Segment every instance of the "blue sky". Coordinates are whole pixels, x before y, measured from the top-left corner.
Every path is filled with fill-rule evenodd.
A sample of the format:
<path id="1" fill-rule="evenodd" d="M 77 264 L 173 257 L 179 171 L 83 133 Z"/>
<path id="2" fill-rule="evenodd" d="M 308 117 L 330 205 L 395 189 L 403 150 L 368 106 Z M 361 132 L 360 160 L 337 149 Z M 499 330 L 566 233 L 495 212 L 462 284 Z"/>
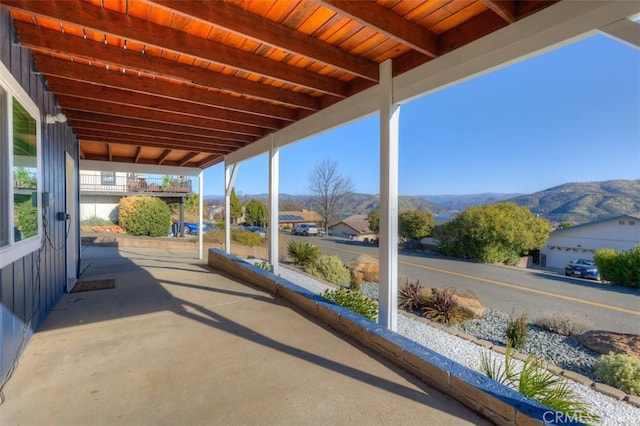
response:
<path id="1" fill-rule="evenodd" d="M 595 36 L 551 52 L 423 97 L 401 106 L 400 116 L 399 191 L 400 195 L 469 194 L 488 192 L 507 193 L 531 193 L 565 183 L 640 178 L 640 52 L 603 36 Z M 327 158 L 337 162 L 341 172 L 352 179 L 356 192 L 375 194 L 379 192 L 379 127 L 376 115 L 285 147 L 280 150 L 280 192 L 297 195 L 308 194 L 309 175 L 316 164 Z M 240 194 L 268 193 L 268 157 L 263 155 L 241 163 L 235 183 L 236 192 Z M 205 170 L 205 195 L 220 195 L 224 193 L 224 166 L 220 164 Z"/>

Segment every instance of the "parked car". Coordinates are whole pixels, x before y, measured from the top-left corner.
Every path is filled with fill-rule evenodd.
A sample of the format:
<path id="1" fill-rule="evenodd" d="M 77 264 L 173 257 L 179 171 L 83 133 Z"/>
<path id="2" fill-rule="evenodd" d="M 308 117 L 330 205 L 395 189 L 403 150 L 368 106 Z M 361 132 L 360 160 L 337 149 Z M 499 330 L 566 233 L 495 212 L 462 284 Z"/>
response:
<path id="1" fill-rule="evenodd" d="M 572 276 L 600 280 L 600 275 L 598 269 L 594 260 L 588 259 L 579 259 L 572 261 L 565 266 L 565 276 Z"/>
<path id="2" fill-rule="evenodd" d="M 266 230 L 260 227 L 256 226 L 245 226 L 244 229 L 245 231 L 250 232 L 258 233 L 261 237 L 265 237 L 266 235 Z"/>
<path id="3" fill-rule="evenodd" d="M 183 225 L 183 231 L 185 235 L 189 234 L 194 235 L 198 235 L 199 233 L 199 224 L 197 223 L 184 222 Z M 211 224 L 204 222 L 203 225 L 203 231 L 206 232 L 210 231 L 212 228 Z"/>
<path id="4" fill-rule="evenodd" d="M 294 235 L 305 235 L 303 236 L 312 235 L 317 236 L 318 234 L 318 228 L 312 225 L 304 224 L 295 225 L 291 232 Z"/>

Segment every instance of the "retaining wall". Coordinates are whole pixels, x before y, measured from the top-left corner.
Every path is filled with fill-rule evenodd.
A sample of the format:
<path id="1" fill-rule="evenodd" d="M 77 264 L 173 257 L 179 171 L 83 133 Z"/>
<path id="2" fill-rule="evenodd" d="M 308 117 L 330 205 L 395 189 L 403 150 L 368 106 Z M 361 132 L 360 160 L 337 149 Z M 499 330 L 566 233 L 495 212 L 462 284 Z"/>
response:
<path id="1" fill-rule="evenodd" d="M 499 425 L 582 424 L 575 420 L 558 413 L 487 377 L 379 325 L 343 307 L 336 305 L 321 297 L 285 279 L 281 278 L 217 249 L 210 249 L 208 253 L 208 264 L 213 267 L 248 283 L 255 285 L 283 298 L 297 307 L 327 323 L 331 327 L 349 336 L 431 386 L 454 398 Z"/>

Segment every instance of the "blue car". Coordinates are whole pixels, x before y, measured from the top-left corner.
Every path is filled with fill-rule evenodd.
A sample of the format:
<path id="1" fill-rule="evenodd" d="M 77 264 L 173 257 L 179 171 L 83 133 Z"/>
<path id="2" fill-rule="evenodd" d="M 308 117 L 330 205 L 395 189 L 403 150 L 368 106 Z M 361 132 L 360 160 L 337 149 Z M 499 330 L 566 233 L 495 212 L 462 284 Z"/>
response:
<path id="1" fill-rule="evenodd" d="M 594 260 L 588 259 L 578 259 L 573 261 L 572 261 L 565 266 L 565 275 L 568 276 L 586 278 L 593 279 L 599 281 L 600 279 L 600 275 L 596 264 Z"/>
<path id="2" fill-rule="evenodd" d="M 183 231 L 185 235 L 198 235 L 199 233 L 199 224 L 197 223 L 184 222 L 183 225 Z M 203 223 L 203 231 L 206 232 L 210 231 L 212 229 L 211 225 L 206 223 Z"/>

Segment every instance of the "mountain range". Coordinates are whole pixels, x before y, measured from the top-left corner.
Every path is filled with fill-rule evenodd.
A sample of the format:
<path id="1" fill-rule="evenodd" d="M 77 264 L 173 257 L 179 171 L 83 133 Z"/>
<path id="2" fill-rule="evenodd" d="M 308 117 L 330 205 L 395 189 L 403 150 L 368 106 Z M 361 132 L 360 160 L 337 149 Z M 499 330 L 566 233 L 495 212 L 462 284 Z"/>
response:
<path id="1" fill-rule="evenodd" d="M 459 195 L 420 195 L 399 197 L 399 210 L 420 210 L 429 211 L 441 216 L 451 216 L 469 207 L 505 201 L 514 202 L 530 209 L 532 213 L 547 219 L 554 225 L 565 222 L 579 224 L 614 216 L 640 212 L 640 180 L 609 180 L 611 181 L 576 183 L 568 183 L 530 194 L 514 194 L 490 193 Z M 341 201 L 340 209 L 344 215 L 362 214 L 379 207 L 379 195 L 351 193 Z M 281 210 L 312 209 L 312 196 L 306 195 L 280 194 Z M 268 194 L 243 195 L 246 200 L 254 198 L 266 201 Z M 213 196 L 205 196 L 205 200 L 219 200 L 223 197 Z"/>

